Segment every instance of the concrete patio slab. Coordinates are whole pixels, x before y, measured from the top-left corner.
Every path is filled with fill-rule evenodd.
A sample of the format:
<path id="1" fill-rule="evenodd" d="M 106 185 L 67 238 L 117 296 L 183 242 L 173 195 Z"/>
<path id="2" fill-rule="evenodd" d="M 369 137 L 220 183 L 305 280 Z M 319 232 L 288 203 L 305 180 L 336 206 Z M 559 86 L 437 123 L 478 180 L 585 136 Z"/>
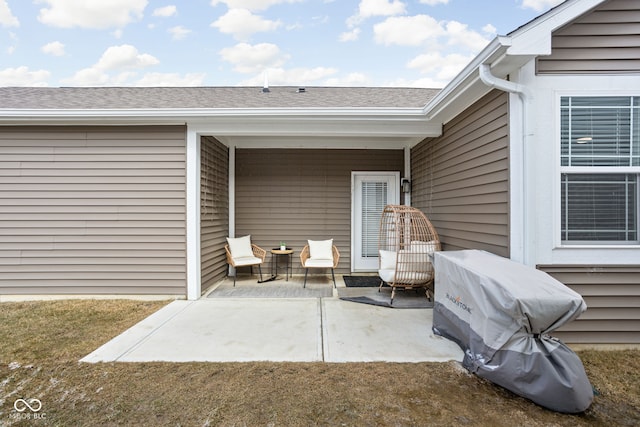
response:
<path id="1" fill-rule="evenodd" d="M 463 353 L 459 346 L 448 339 L 435 335 L 432 331 L 433 309 L 394 309 L 350 302 L 337 299 L 322 298 L 324 350 L 324 360 L 328 362 L 443 362 L 451 360 L 462 361 Z"/>
<path id="2" fill-rule="evenodd" d="M 235 299 L 227 298 L 217 300 L 175 301 L 82 359 L 86 362 L 105 362 L 109 361 L 138 362 L 154 361 L 183 362 L 197 361 L 202 362 L 286 361 L 309 362 L 322 360 L 320 319 L 320 299 Z"/>
<path id="3" fill-rule="evenodd" d="M 178 362 L 245 362 L 249 361 L 338 362 L 412 362 L 462 360 L 462 352 L 457 345 L 431 333 L 432 309 L 395 309 L 343 301 L 335 297 L 322 298 L 206 298 L 196 301 L 174 301 L 82 359 L 83 362 L 148 362 L 155 361 Z"/>

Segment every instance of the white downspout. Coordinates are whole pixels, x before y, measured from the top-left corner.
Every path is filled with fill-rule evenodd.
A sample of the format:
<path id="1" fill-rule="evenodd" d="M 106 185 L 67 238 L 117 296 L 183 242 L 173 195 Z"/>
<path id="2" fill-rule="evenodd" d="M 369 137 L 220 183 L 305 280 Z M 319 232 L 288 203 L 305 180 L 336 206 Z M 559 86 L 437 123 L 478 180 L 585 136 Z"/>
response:
<path id="1" fill-rule="evenodd" d="M 526 86 L 498 78 L 491 73 L 491 65 L 486 63 L 480 65 L 478 69 L 481 81 L 487 86 L 501 90 L 518 96 L 511 99 L 518 99 L 521 113 L 520 118 L 520 126 L 513 125 L 512 130 L 521 132 L 512 139 L 510 145 L 510 165 L 509 169 L 510 181 L 510 258 L 515 261 L 527 264 L 532 262 L 527 248 L 530 244 L 528 221 L 530 216 L 527 210 L 528 187 L 527 182 L 526 148 L 527 128 L 526 123 L 527 119 L 526 108 L 528 100 L 531 99 L 531 93 Z"/>

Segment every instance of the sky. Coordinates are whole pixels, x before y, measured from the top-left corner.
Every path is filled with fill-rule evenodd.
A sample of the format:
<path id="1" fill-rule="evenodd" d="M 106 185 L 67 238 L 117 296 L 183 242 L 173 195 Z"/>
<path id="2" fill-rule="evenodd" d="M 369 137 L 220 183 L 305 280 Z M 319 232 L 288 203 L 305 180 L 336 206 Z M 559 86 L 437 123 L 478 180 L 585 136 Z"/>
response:
<path id="1" fill-rule="evenodd" d="M 505 35 L 556 5 L 563 0 L 0 0 L 0 86 L 262 86 L 266 83 L 271 86 L 361 86 L 442 88 L 497 35 Z"/>

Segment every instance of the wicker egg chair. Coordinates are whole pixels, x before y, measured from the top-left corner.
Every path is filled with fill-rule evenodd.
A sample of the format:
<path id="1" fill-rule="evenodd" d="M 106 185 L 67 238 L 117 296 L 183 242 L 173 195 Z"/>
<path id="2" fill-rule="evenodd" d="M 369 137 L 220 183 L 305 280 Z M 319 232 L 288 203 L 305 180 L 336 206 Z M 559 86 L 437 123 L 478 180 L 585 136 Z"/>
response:
<path id="1" fill-rule="evenodd" d="M 398 205 L 386 205 L 381 217 L 379 235 L 379 268 L 378 272 L 381 280 L 379 291 L 385 283 L 392 287 L 391 300 L 392 305 L 396 288 L 411 289 L 425 289 L 427 298 L 431 299 L 433 290 L 434 272 L 432 261 L 433 252 L 441 250 L 440 240 L 436 231 L 426 216 L 419 210 L 410 206 Z"/>

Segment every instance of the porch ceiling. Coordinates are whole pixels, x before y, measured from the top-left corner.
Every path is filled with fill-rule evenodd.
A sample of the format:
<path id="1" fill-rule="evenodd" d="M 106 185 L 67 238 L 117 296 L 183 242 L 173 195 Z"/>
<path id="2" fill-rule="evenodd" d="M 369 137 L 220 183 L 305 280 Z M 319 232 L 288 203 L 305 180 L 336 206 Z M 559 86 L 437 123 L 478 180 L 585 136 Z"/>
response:
<path id="1" fill-rule="evenodd" d="M 420 137 L 357 137 L 335 136 L 224 136 L 209 135 L 214 137 L 227 146 L 233 146 L 237 148 L 286 148 L 303 149 L 307 148 L 312 149 L 397 149 L 407 147 L 411 147 L 424 139 L 424 136 Z"/>

